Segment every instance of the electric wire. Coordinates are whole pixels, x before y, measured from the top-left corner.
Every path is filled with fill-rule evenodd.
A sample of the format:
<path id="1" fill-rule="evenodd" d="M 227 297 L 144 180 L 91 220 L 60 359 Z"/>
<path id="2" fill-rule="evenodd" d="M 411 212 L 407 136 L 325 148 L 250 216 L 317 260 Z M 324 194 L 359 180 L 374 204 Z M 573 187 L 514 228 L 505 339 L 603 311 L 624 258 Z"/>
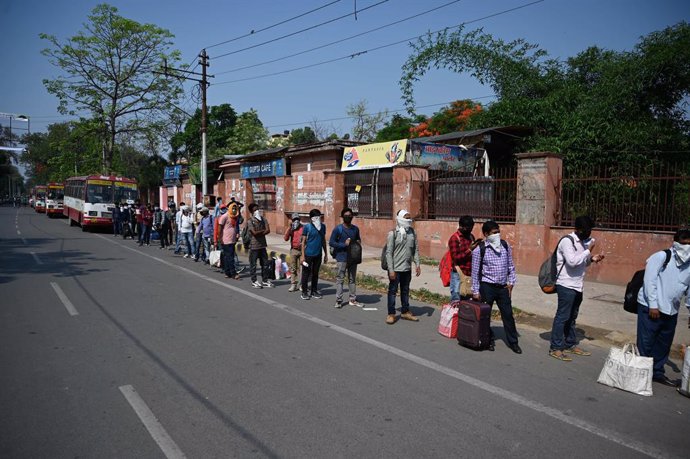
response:
<path id="1" fill-rule="evenodd" d="M 358 12 L 362 12 L 388 2 L 390 0 L 381 0 L 381 1 L 361 9 L 356 12 L 346 14 L 315 25 L 286 34 L 257 44 L 215 56 L 215 59 L 217 59 L 232 55 L 252 49 L 284 39 L 332 23 L 345 18 L 352 16 Z"/>
<path id="2" fill-rule="evenodd" d="M 399 20 L 380 26 L 371 29 L 345 38 L 312 48 L 289 55 L 271 60 L 255 64 L 215 73 L 216 76 L 248 69 L 253 68 L 291 58 L 347 41 L 375 32 L 388 28 L 430 13 L 459 2 L 463 0 L 454 0 L 436 7 Z"/>
<path id="3" fill-rule="evenodd" d="M 336 62 L 347 59 L 353 59 L 365 54 L 412 41 L 428 35 L 450 30 L 460 28 L 468 24 L 474 23 L 505 14 L 537 4 L 546 0 L 537 0 L 512 8 L 508 9 L 469 21 L 464 22 L 455 26 L 446 27 L 435 31 L 429 32 L 384 45 L 353 53 L 344 56 L 286 70 L 263 74 L 245 78 L 224 81 L 215 83 L 216 86 L 233 83 L 254 80 L 293 72 Z"/>

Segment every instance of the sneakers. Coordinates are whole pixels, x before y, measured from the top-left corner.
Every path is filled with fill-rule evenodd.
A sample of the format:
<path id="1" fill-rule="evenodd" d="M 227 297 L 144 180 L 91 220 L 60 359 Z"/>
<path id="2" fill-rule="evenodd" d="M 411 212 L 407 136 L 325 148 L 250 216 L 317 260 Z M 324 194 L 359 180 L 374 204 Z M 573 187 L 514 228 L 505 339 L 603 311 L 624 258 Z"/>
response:
<path id="1" fill-rule="evenodd" d="M 353 306 L 361 308 L 365 307 L 364 306 L 363 304 L 355 300 L 349 300 L 348 304 L 349 306 Z"/>
<path id="2" fill-rule="evenodd" d="M 563 352 L 568 354 L 572 354 L 580 356 L 591 356 L 591 352 L 587 351 L 585 351 L 582 349 L 576 346 L 573 347 L 564 349 Z"/>
<path id="3" fill-rule="evenodd" d="M 262 286 L 268 288 L 272 288 L 276 286 L 269 280 L 270 281 L 266 281 L 262 282 Z"/>
<path id="4" fill-rule="evenodd" d="M 253 281 L 252 283 L 252 287 L 258 289 L 262 289 L 263 287 L 262 283 L 258 281 Z"/>
<path id="5" fill-rule="evenodd" d="M 320 292 L 316 291 L 317 292 L 312 292 L 311 297 L 315 299 L 320 299 L 322 298 L 322 294 L 321 296 Z"/>
<path id="6" fill-rule="evenodd" d="M 297 284 L 291 284 L 290 289 L 289 287 L 288 292 L 294 292 L 299 290 Z"/>
<path id="7" fill-rule="evenodd" d="M 395 323 L 396 322 L 396 318 L 395 314 L 388 314 L 386 319 L 386 323 L 390 325 Z"/>
<path id="8" fill-rule="evenodd" d="M 343 306 L 343 305 L 342 301 L 336 301 L 335 305 L 333 306 L 337 309 L 341 309 Z"/>
<path id="9" fill-rule="evenodd" d="M 310 296 L 303 293 L 301 295 L 301 299 L 304 300 L 310 300 L 311 297 Z"/>
<path id="10" fill-rule="evenodd" d="M 183 258 L 189 258 L 189 255 L 188 254 L 184 254 Z"/>
<path id="11" fill-rule="evenodd" d="M 401 319 L 411 321 L 417 322 L 420 320 L 409 311 L 406 312 L 401 314 Z"/>

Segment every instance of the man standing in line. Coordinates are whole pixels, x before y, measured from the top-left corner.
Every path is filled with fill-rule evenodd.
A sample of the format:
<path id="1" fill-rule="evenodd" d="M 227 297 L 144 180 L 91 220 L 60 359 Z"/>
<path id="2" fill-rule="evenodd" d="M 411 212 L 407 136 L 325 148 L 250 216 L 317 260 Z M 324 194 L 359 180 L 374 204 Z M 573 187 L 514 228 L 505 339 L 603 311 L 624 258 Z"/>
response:
<path id="1" fill-rule="evenodd" d="M 186 206 L 184 202 L 180 202 L 180 206 L 175 215 L 175 247 L 174 254 L 179 254 L 180 250 L 180 246 L 182 242 L 181 221 L 183 213 L 182 209 Z"/>
<path id="2" fill-rule="evenodd" d="M 301 246 L 302 256 L 302 289 L 301 300 L 319 299 L 323 298 L 318 289 L 318 277 L 321 264 L 321 252 L 323 249 L 323 263 L 327 263 L 328 257 L 328 250 L 326 244 L 326 226 L 321 221 L 321 212 L 317 209 L 312 209 L 309 214 L 310 218 L 310 222 L 303 229 Z"/>
<path id="3" fill-rule="evenodd" d="M 143 214 L 145 207 L 140 200 L 135 200 L 135 212 L 136 230 L 138 239 L 138 243 L 141 245 L 143 240 L 144 234 L 144 227 Z"/>
<path id="4" fill-rule="evenodd" d="M 513 287 L 516 281 L 516 273 L 511 248 L 507 242 L 501 239 L 499 225 L 494 221 L 489 220 L 483 224 L 482 229 L 484 240 L 472 251 L 472 291 L 474 300 L 483 302 L 491 306 L 496 302 L 500 311 L 507 342 L 511 350 L 520 355 L 522 351 L 518 343 L 518 335 L 512 310 L 512 302 L 511 297 Z M 489 350 L 495 350 L 494 336 L 492 331 Z"/>
<path id="5" fill-rule="evenodd" d="M 112 213 L 113 229 L 113 233 L 114 237 L 117 237 L 120 233 L 120 203 L 116 202 Z"/>
<path id="6" fill-rule="evenodd" d="M 301 223 L 299 213 L 292 213 L 291 224 L 286 230 L 284 237 L 284 241 L 290 241 L 290 275 L 291 284 L 288 290 L 290 292 L 294 292 L 299 290 L 299 278 L 301 262 L 301 240 L 303 232 L 303 226 Z"/>
<path id="7" fill-rule="evenodd" d="M 193 215 L 191 215 L 189 207 L 185 205 L 181 207 L 182 214 L 180 220 L 180 227 L 181 239 L 186 246 L 186 252 L 183 258 L 191 258 L 194 252 L 193 229 L 193 223 L 194 219 Z"/>
<path id="8" fill-rule="evenodd" d="M 421 273 L 419 251 L 416 234 L 412 226 L 413 221 L 407 210 L 401 210 L 397 213 L 396 222 L 396 229 L 388 233 L 385 257 L 388 269 L 389 284 L 387 298 L 387 304 L 388 314 L 386 320 L 386 324 L 394 324 L 396 320 L 396 313 L 395 304 L 398 287 L 400 287 L 401 307 L 401 319 L 416 322 L 420 320 L 413 315 L 409 308 L 409 288 L 412 276 L 412 262 L 416 265 L 415 274 L 418 278 Z"/>
<path id="9" fill-rule="evenodd" d="M 690 229 L 685 228 L 677 231 L 674 236 L 674 242 L 670 250 L 672 259 L 668 259 L 665 251 L 655 253 L 647 259 L 643 285 L 638 295 L 637 344 L 641 355 L 653 358 L 653 381 L 676 388 L 679 384 L 667 377 L 664 370 L 674 338 L 680 306 L 680 301 L 685 295 L 685 306 L 690 308 Z"/>
<path id="10" fill-rule="evenodd" d="M 597 263 L 603 260 L 605 256 L 602 254 L 591 256 L 595 246 L 595 240 L 590 236 L 595 224 L 589 216 L 580 216 L 575 219 L 575 231 L 561 239 L 557 247 L 557 263 L 556 268 L 558 275 L 556 282 L 556 290 L 558 298 L 558 304 L 552 327 L 549 355 L 559 360 L 571 362 L 572 358 L 568 354 L 583 356 L 588 356 L 592 354 L 582 349 L 578 346 L 576 330 L 576 321 L 583 296 L 584 277 L 587 269 L 592 262 Z"/>
<path id="11" fill-rule="evenodd" d="M 214 233 L 215 240 L 220 242 L 220 247 L 222 251 L 222 265 L 226 278 L 240 280 L 240 276 L 237 274 L 235 264 L 235 251 L 238 235 L 236 224 L 237 217 L 230 214 L 227 209 L 226 205 L 221 205 L 219 217 L 216 219 L 218 231 L 220 235 Z"/>
<path id="12" fill-rule="evenodd" d="M 472 234 L 475 222 L 471 216 L 466 215 L 459 218 L 459 229 L 449 238 L 448 245 L 453 264 L 453 267 L 451 271 L 450 288 L 451 301 L 457 301 L 461 299 L 461 270 L 463 277 L 463 282 L 466 282 L 470 288 L 468 293 L 471 293 L 471 278 L 472 252 L 481 240 L 476 240 Z"/>
<path id="13" fill-rule="evenodd" d="M 201 219 L 196 230 L 199 242 L 199 246 L 203 245 L 203 255 L 200 255 L 200 249 L 198 246 L 195 255 L 195 262 L 199 262 L 200 257 L 203 263 L 207 263 L 210 253 L 214 230 L 213 218 L 209 213 L 209 209 L 203 206 L 200 211 Z"/>
<path id="14" fill-rule="evenodd" d="M 264 287 L 272 288 L 275 285 L 271 283 L 267 273 L 268 265 L 268 260 L 266 234 L 270 234 L 270 226 L 268 222 L 264 217 L 263 212 L 255 202 L 249 205 L 250 218 L 247 223 L 250 236 L 250 251 L 249 255 L 250 273 L 253 288 L 260 289 Z M 262 281 L 258 283 L 256 271 L 256 263 L 258 259 L 261 267 L 261 275 Z"/>
<path id="15" fill-rule="evenodd" d="M 353 217 L 353 211 L 349 208 L 344 208 L 341 212 L 342 224 L 335 227 L 331 234 L 328 245 L 334 249 L 334 256 L 336 263 L 337 270 L 336 281 L 336 298 L 335 307 L 339 309 L 343 307 L 343 286 L 346 275 L 348 279 L 348 295 L 349 299 L 348 304 L 351 306 L 363 307 L 363 305 L 356 300 L 356 282 L 357 264 L 353 263 L 349 263 L 349 249 L 351 244 L 361 244 L 361 239 L 358 227 L 352 223 Z"/>

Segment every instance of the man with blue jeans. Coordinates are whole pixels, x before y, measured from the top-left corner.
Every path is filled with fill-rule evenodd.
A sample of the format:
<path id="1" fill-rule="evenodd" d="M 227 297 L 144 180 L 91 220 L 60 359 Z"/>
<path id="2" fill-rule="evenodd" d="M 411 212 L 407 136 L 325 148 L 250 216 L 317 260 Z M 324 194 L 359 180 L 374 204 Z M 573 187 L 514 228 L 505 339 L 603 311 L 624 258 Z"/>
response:
<path id="1" fill-rule="evenodd" d="M 647 260 L 643 285 L 638 295 L 637 345 L 641 355 L 654 358 L 653 381 L 676 388 L 678 383 L 669 379 L 664 370 L 674 338 L 681 298 L 686 295 L 685 304 L 690 310 L 690 239 L 690 229 L 682 229 L 675 232 L 673 245 L 671 249 L 671 258 L 667 264 L 665 251 L 655 253 Z"/>
<path id="2" fill-rule="evenodd" d="M 326 225 L 321 222 L 322 214 L 319 209 L 312 209 L 309 214 L 310 219 L 310 223 L 304 226 L 302 234 L 301 253 L 302 251 L 302 288 L 301 300 L 320 299 L 323 297 L 318 289 L 318 278 L 321 265 L 321 251 L 323 251 L 323 264 L 327 263 L 328 259 L 328 252 L 326 242 Z"/>
<path id="3" fill-rule="evenodd" d="M 388 314 L 385 322 L 390 325 L 396 323 L 396 311 L 395 304 L 398 287 L 400 288 L 401 306 L 401 319 L 416 322 L 420 320 L 410 311 L 409 298 L 409 288 L 412 276 L 412 262 L 416 265 L 415 273 L 418 278 L 421 273 L 419 251 L 416 234 L 412 226 L 413 221 L 407 210 L 401 210 L 397 213 L 396 222 L 396 229 L 388 234 L 385 254 L 388 272 L 389 282 L 387 301 Z"/>
<path id="4" fill-rule="evenodd" d="M 569 354 L 583 356 L 588 356 L 592 354 L 578 347 L 578 341 L 576 331 L 576 321 L 583 298 L 583 287 L 585 272 L 592 262 L 597 263 L 603 260 L 605 256 L 601 254 L 592 256 L 592 252 L 596 244 L 591 235 L 594 223 L 589 216 L 580 216 L 575 219 L 575 231 L 560 240 L 556 250 L 557 254 L 557 263 L 556 268 L 558 275 L 556 282 L 556 291 L 558 298 L 558 304 L 552 327 L 549 355 L 561 361 L 573 361 Z"/>

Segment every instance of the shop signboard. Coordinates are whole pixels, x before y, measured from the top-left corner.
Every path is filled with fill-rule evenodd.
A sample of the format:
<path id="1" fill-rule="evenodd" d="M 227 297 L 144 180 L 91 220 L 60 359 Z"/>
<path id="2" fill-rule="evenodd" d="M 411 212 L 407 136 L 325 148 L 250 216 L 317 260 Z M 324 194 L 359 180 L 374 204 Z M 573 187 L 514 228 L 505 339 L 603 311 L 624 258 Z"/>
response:
<path id="1" fill-rule="evenodd" d="M 407 145 L 407 139 L 404 139 L 391 142 L 384 142 L 344 148 L 341 170 L 347 171 L 378 168 L 391 167 L 404 161 Z"/>
<path id="2" fill-rule="evenodd" d="M 473 172 L 477 161 L 483 154 L 485 150 L 472 147 L 468 148 L 455 145 L 448 145 L 425 142 L 412 141 L 408 162 L 411 164 L 429 166 L 433 170 L 451 170 L 469 172 Z"/>
<path id="3" fill-rule="evenodd" d="M 181 165 L 176 165 L 174 166 L 166 166 L 164 170 L 164 176 L 163 181 L 164 185 L 169 186 L 180 186 Z"/>
<path id="4" fill-rule="evenodd" d="M 285 159 L 276 159 L 274 160 L 258 162 L 241 163 L 241 179 L 249 179 L 265 177 L 279 177 L 285 175 Z"/>

